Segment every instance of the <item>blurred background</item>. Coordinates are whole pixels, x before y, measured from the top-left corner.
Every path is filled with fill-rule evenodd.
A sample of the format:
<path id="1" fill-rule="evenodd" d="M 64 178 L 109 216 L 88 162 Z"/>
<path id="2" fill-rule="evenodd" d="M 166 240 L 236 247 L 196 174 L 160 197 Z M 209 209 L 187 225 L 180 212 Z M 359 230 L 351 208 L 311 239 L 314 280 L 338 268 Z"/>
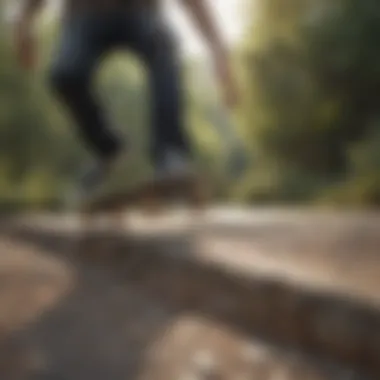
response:
<path id="1" fill-rule="evenodd" d="M 239 108 L 229 115 L 222 107 L 206 49 L 176 0 L 166 1 L 166 15 L 180 35 L 187 100 L 186 125 L 199 161 L 212 172 L 218 183 L 217 202 L 239 204 L 243 207 L 212 206 L 205 218 L 187 218 L 180 213 L 148 221 L 134 214 L 123 223 L 93 226 L 68 215 L 32 212 L 0 219 L 0 380 L 211 380 L 380 380 L 380 248 L 380 215 L 375 212 L 348 212 L 348 208 L 374 208 L 380 204 L 380 120 L 379 93 L 380 81 L 380 0 L 208 0 L 230 49 L 243 96 Z M 71 120 L 50 93 L 45 76 L 59 26 L 59 1 L 50 1 L 38 24 L 40 55 L 38 70 L 31 75 L 18 68 L 12 47 L 11 23 L 18 6 L 17 0 L 0 0 L 0 211 L 60 208 L 63 190 L 74 183 L 78 167 L 87 157 Z M 147 85 L 140 64 L 126 52 L 111 55 L 97 73 L 97 88 L 117 128 L 132 139 L 144 156 L 149 138 Z M 225 138 L 226 126 L 239 140 L 238 150 L 246 155 L 249 164 L 238 177 L 229 177 L 227 167 L 229 148 Z M 300 210 L 294 204 L 323 207 Z M 339 212 L 322 209 L 326 206 L 343 207 Z M 270 204 L 275 207 L 247 207 Z"/>
<path id="2" fill-rule="evenodd" d="M 242 104 L 228 120 L 243 143 L 249 159 L 248 167 L 239 179 L 226 179 L 220 196 L 223 201 L 231 200 L 247 204 L 270 203 L 302 203 L 327 205 L 374 206 L 380 203 L 380 118 L 378 89 L 380 82 L 380 51 L 378 44 L 380 33 L 380 3 L 376 0 L 338 0 L 334 1 L 320 0 L 224 0 L 211 2 L 221 29 L 230 46 L 243 94 Z M 49 92 L 44 77 L 58 28 L 59 1 L 52 0 L 39 21 L 40 48 L 41 58 L 38 71 L 32 76 L 18 68 L 13 54 L 10 26 L 18 2 L 1 0 L 0 65 L 0 201 L 3 208 L 58 206 L 62 189 L 72 183 L 78 165 L 86 155 L 78 141 L 71 121 Z M 216 85 L 210 71 L 207 53 L 198 34 L 194 30 L 179 5 L 173 0 L 166 3 L 166 12 L 173 26 L 180 34 L 187 92 L 187 127 L 199 158 L 216 173 L 223 172 L 226 158 L 225 143 L 218 129 L 227 120 L 217 96 Z M 127 53 L 110 56 L 101 68 L 97 77 L 99 92 L 120 131 L 131 136 L 133 142 L 143 148 L 149 138 L 147 95 L 144 76 L 136 60 Z"/>

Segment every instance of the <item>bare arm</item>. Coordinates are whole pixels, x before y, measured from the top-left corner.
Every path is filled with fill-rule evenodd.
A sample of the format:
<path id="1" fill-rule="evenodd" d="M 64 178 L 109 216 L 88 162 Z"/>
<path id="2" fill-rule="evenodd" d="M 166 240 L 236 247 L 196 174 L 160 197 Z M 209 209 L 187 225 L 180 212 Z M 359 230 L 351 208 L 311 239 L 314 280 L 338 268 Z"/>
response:
<path id="1" fill-rule="evenodd" d="M 33 34 L 34 22 L 37 15 L 44 4 L 44 0 L 23 0 L 21 8 L 16 18 L 14 26 L 14 34 L 17 54 L 20 64 L 24 67 L 29 69 L 33 67 L 35 63 L 35 58 L 36 48 Z"/>
<path id="2" fill-rule="evenodd" d="M 19 12 L 16 18 L 15 27 L 17 32 L 31 32 L 33 25 L 34 20 L 36 16 L 43 6 L 45 1 L 43 0 L 22 0 L 22 4 Z"/>
<path id="3" fill-rule="evenodd" d="M 227 49 L 224 45 L 220 32 L 219 32 L 215 21 L 213 17 L 212 18 L 212 13 L 205 0 L 181 0 L 183 5 L 185 6 L 193 21 L 198 28 L 206 40 L 210 48 L 214 53 L 221 54 L 225 54 Z"/>
<path id="4" fill-rule="evenodd" d="M 220 83 L 224 100 L 227 106 L 233 107 L 238 103 L 239 99 L 237 84 L 234 77 L 230 63 L 228 51 L 215 22 L 212 16 L 212 12 L 209 8 L 206 0 L 182 0 L 182 2 L 185 6 L 190 14 L 196 27 L 198 27 L 205 39 L 211 51 L 213 58 L 215 71 Z"/>

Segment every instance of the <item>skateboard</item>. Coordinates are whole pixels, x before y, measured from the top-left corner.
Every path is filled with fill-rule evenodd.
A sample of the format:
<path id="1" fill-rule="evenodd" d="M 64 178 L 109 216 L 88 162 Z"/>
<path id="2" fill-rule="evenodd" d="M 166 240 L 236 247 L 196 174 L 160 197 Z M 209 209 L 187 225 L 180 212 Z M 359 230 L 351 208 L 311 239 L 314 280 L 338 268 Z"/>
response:
<path id="1" fill-rule="evenodd" d="M 210 199 L 211 193 L 206 181 L 199 177 L 195 178 L 184 178 L 168 179 L 146 183 L 133 189 L 110 194 L 106 196 L 102 196 L 84 203 L 79 208 L 79 212 L 83 220 L 89 222 L 94 218 L 100 216 L 110 218 L 116 222 L 122 218 L 129 209 L 140 209 L 146 215 L 154 216 L 163 213 L 167 208 L 167 206 L 185 201 L 186 205 L 196 212 L 202 211 L 205 207 Z"/>

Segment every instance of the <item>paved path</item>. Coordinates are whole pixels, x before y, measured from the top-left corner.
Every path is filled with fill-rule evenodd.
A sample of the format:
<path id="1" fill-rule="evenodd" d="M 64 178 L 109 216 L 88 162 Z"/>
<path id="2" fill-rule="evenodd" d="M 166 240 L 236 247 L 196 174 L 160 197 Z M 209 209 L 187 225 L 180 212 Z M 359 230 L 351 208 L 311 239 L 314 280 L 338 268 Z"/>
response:
<path id="1" fill-rule="evenodd" d="M 302 286 L 348 295 L 377 308 L 380 302 L 378 290 L 380 267 L 380 216 L 365 214 L 340 215 L 322 212 L 318 214 L 299 211 L 275 210 L 237 211 L 213 210 L 202 220 L 184 218 L 177 214 L 169 218 L 149 223 L 135 215 L 129 223 L 129 228 L 119 232 L 131 234 L 135 240 L 129 245 L 114 246 L 116 239 L 98 237 L 88 246 L 77 245 L 81 235 L 74 217 L 30 216 L 13 226 L 3 226 L 0 241 L 0 378 L 5 380 L 28 379 L 68 380 L 139 379 L 143 380 L 206 379 L 207 372 L 213 372 L 217 379 L 235 380 L 253 378 L 295 380 L 354 379 L 354 374 L 336 366 L 306 358 L 302 354 L 272 346 L 240 331 L 222 319 L 205 317 L 145 292 L 137 282 L 119 277 L 105 258 L 98 265 L 90 257 L 102 254 L 111 258 L 114 251 L 165 249 L 168 255 L 196 255 L 205 263 L 234 270 L 240 275 L 260 272 L 265 277 L 276 276 Z M 87 259 L 78 256 L 78 248 L 87 252 Z"/>

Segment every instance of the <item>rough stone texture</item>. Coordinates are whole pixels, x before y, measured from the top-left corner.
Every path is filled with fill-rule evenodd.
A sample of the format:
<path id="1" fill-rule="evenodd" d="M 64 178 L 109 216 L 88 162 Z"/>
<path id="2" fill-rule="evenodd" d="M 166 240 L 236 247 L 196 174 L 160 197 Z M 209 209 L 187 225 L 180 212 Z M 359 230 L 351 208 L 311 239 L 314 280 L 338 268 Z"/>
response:
<path id="1" fill-rule="evenodd" d="M 380 344 L 379 283 L 380 219 L 375 215 L 342 215 L 275 211 L 257 211 L 251 216 L 238 215 L 237 220 L 227 221 L 218 215 L 192 225 L 186 222 L 181 228 L 163 227 L 163 221 L 154 222 L 161 228 L 131 222 L 129 231 L 101 226 L 85 236 L 71 218 L 32 217 L 2 226 L 0 242 L 0 378 L 5 380 L 22 379 L 80 380 L 115 379 L 167 380 L 174 379 L 259 379 L 288 380 L 359 379 L 380 377 Z"/>

